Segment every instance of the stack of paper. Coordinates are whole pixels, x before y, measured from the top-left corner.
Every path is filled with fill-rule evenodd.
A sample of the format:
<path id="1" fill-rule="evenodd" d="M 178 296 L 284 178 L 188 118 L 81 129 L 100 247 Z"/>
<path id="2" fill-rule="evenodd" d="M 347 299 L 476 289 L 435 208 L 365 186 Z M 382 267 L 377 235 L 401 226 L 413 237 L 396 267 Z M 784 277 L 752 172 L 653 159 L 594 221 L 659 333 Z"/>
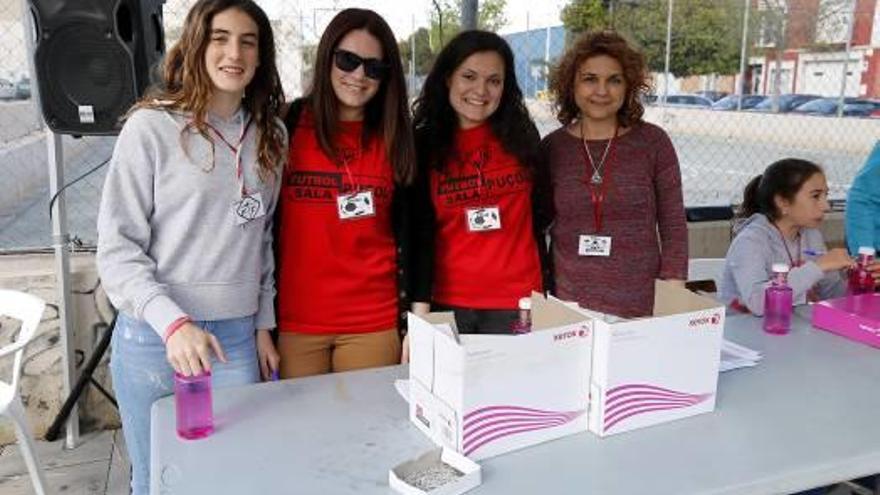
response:
<path id="1" fill-rule="evenodd" d="M 756 366 L 762 357 L 761 353 L 757 351 L 724 339 L 721 348 L 721 362 L 719 372 L 723 372 L 739 368 Z"/>

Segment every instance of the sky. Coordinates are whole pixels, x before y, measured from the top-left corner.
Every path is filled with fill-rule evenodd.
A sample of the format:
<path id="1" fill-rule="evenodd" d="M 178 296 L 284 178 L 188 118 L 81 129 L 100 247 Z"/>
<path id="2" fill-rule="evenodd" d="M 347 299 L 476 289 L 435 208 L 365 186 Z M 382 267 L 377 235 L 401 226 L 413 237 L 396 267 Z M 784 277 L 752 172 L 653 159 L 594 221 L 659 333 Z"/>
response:
<path id="1" fill-rule="evenodd" d="M 296 10 L 294 6 L 298 5 L 304 31 L 308 34 L 314 31 L 319 35 L 337 10 L 349 7 L 369 8 L 376 11 L 386 19 L 398 39 L 405 39 L 413 30 L 413 24 L 416 28 L 428 25 L 428 13 L 433 7 L 431 0 L 256 0 L 273 17 Z M 559 12 L 567 2 L 563 0 L 507 0 L 505 12 L 509 24 L 499 32 L 504 33 L 523 31 L 527 26 L 533 29 L 553 25 L 560 25 Z"/>

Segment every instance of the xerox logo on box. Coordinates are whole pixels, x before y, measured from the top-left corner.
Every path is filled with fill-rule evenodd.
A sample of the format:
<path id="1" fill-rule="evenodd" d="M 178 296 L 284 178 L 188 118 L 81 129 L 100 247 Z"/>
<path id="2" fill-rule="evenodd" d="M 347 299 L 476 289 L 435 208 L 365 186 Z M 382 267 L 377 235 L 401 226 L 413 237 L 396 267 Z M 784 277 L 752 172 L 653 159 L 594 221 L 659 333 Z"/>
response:
<path id="1" fill-rule="evenodd" d="M 690 319 L 688 326 L 691 328 L 710 324 L 713 325 L 718 324 L 721 320 L 721 313 L 713 313 L 715 314 Z"/>
<path id="2" fill-rule="evenodd" d="M 582 338 L 589 337 L 590 333 L 590 329 L 587 325 L 583 325 L 577 329 L 568 330 L 554 335 L 553 340 L 558 341 L 566 340 L 574 338 Z"/>

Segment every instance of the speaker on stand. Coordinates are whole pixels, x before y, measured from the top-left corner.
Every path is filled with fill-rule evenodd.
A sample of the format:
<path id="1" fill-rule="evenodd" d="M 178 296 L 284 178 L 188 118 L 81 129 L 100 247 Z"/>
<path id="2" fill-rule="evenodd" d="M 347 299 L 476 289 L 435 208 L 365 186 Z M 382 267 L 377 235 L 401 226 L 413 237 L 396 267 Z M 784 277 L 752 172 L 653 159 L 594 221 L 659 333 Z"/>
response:
<path id="1" fill-rule="evenodd" d="M 53 441 L 66 423 L 66 447 L 75 448 L 79 434 L 76 403 L 86 384 L 93 383 L 92 373 L 109 344 L 113 325 L 107 327 L 74 386 L 73 320 L 70 312 L 69 247 L 64 196 L 62 135 L 115 135 L 121 127 L 120 119 L 150 85 L 152 69 L 161 59 L 165 52 L 162 6 L 166 0 L 26 0 L 32 38 L 28 39 L 40 110 L 48 128 L 47 142 L 51 197 L 58 199 L 51 203 L 52 237 L 59 291 L 59 305 L 65 401 L 45 438 Z"/>

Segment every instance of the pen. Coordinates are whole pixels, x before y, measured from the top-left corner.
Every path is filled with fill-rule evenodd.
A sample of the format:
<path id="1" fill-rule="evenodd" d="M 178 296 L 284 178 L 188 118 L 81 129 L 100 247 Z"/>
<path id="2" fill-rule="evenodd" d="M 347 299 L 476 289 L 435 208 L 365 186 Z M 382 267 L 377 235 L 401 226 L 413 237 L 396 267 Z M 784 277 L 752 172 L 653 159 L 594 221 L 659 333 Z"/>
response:
<path id="1" fill-rule="evenodd" d="M 280 378 L 279 371 L 277 370 L 273 370 L 271 376 L 271 381 L 278 381 Z"/>
<path id="2" fill-rule="evenodd" d="M 805 249 L 803 253 L 809 256 L 820 256 L 825 254 L 824 252 L 818 251 L 811 249 Z"/>

